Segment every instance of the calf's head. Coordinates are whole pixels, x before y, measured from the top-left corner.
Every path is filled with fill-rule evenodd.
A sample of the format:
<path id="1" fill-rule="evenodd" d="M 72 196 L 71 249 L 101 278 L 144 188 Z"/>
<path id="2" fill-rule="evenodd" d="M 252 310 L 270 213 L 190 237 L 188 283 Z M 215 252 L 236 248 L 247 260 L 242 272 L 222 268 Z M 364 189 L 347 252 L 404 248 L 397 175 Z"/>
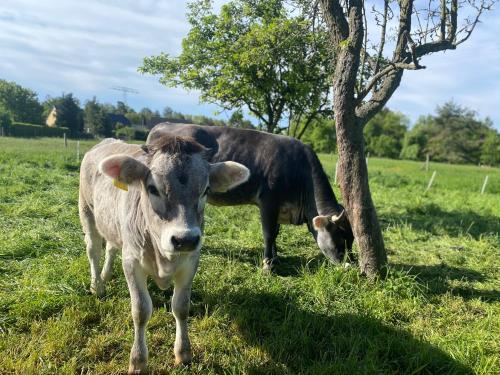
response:
<path id="1" fill-rule="evenodd" d="M 156 248 L 162 256 L 169 259 L 179 254 L 200 250 L 204 208 L 208 191 L 224 192 L 248 180 L 250 173 L 246 167 L 234 162 L 208 163 L 204 156 L 207 150 L 192 139 L 165 135 L 144 149 L 144 153 L 136 158 L 125 154 L 109 156 L 100 163 L 100 171 L 112 178 L 140 190 L 140 203 L 146 227 Z"/>
<path id="2" fill-rule="evenodd" d="M 336 263 L 343 261 L 346 253 L 351 251 L 354 238 L 350 224 L 345 213 L 345 209 L 340 205 L 340 214 L 330 216 L 322 215 L 316 216 L 313 220 L 313 224 L 314 228 L 317 232 L 316 239 L 319 247 L 326 257 Z"/>

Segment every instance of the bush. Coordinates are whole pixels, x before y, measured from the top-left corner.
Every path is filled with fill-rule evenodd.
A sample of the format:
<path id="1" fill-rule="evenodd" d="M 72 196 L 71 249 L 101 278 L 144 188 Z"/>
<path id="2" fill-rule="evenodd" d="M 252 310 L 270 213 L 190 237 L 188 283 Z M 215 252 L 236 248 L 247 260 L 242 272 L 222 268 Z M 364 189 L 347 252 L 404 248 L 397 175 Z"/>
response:
<path id="1" fill-rule="evenodd" d="M 402 159 L 417 160 L 419 159 L 420 151 L 420 146 L 417 144 L 412 144 L 410 145 L 403 146 L 403 147 L 400 154 L 400 158 Z"/>
<path id="2" fill-rule="evenodd" d="M 117 124 L 115 132 L 115 136 L 118 138 L 126 140 L 133 140 L 146 141 L 148 133 L 148 131 L 135 129 L 131 127 L 125 126 L 121 124 Z"/>
<path id="3" fill-rule="evenodd" d="M 129 140 L 133 139 L 135 134 L 135 130 L 131 127 L 117 125 L 116 131 L 115 132 L 115 136 L 120 139 Z"/>
<path id="4" fill-rule="evenodd" d="M 31 138 L 29 137 L 62 137 L 65 133 L 69 136 L 69 129 L 64 127 L 57 128 L 25 123 L 14 122 L 10 127 L 8 136 Z"/>
<path id="5" fill-rule="evenodd" d="M 139 130 L 135 130 L 134 137 L 135 140 L 144 141 L 146 141 L 147 140 L 148 132 L 149 131 Z"/>

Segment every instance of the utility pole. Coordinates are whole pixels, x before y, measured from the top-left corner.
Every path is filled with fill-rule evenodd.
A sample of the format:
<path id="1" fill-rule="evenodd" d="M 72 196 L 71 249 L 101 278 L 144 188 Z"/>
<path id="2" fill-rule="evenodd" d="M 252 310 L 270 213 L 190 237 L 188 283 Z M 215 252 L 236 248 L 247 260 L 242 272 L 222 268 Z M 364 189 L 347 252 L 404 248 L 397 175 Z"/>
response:
<path id="1" fill-rule="evenodd" d="M 110 89 L 117 91 L 121 91 L 123 95 L 123 101 L 126 105 L 127 103 L 127 94 L 130 93 L 137 94 L 140 92 L 132 88 L 121 86 L 114 86 Z"/>

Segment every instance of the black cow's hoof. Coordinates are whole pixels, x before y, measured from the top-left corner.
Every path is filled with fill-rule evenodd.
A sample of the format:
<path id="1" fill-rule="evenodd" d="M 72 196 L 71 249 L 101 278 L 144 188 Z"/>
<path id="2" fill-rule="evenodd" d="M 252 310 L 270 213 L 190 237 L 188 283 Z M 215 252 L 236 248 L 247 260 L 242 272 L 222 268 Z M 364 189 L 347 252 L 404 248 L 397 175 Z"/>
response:
<path id="1" fill-rule="evenodd" d="M 274 273 L 276 266 L 278 262 L 278 258 L 276 257 L 272 258 L 264 258 L 263 263 L 262 269 L 264 274 L 270 275 L 273 273 Z"/>

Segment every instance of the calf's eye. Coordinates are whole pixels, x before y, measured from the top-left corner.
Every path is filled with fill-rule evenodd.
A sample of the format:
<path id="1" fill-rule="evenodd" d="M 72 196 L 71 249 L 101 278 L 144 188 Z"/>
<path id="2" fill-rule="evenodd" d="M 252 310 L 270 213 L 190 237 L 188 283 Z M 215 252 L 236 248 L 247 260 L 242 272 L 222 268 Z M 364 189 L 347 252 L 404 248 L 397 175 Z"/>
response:
<path id="1" fill-rule="evenodd" d="M 156 196 L 159 196 L 159 192 L 155 186 L 153 185 L 148 185 L 147 189 L 148 193 Z"/>

